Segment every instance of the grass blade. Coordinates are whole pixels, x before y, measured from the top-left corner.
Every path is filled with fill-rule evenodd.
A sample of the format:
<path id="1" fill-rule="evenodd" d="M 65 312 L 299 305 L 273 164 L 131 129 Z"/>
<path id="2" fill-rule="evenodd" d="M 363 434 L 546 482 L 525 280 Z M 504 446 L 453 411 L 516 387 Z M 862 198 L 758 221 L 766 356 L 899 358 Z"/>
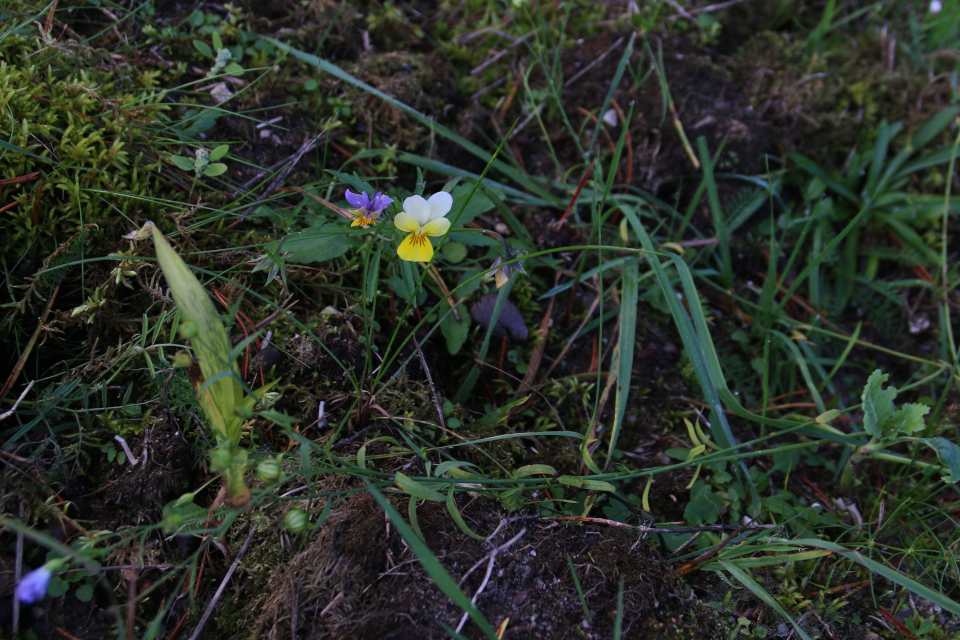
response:
<path id="1" fill-rule="evenodd" d="M 465 612 L 469 614 L 471 618 L 481 629 L 487 637 L 496 640 L 496 635 L 492 627 L 476 607 L 464 593 L 436 557 L 402 517 L 382 494 L 381 494 L 369 481 L 364 480 L 367 489 L 385 512 L 394 526 L 411 548 L 423 567 L 440 590 Z"/>

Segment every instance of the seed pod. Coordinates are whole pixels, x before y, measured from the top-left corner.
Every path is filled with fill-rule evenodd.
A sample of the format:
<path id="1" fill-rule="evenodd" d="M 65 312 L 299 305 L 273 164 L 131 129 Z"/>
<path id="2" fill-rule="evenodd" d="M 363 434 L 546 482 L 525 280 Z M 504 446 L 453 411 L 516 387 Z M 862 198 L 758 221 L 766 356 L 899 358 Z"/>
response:
<path id="1" fill-rule="evenodd" d="M 281 474 L 281 467 L 279 461 L 273 458 L 269 458 L 260 462 L 257 468 L 257 472 L 258 476 L 265 484 L 270 485 L 278 481 Z"/>
<path id="2" fill-rule="evenodd" d="M 284 525 L 287 531 L 294 534 L 301 534 L 305 532 L 310 523 L 306 513 L 297 508 L 292 508 L 285 517 L 284 521 Z"/>

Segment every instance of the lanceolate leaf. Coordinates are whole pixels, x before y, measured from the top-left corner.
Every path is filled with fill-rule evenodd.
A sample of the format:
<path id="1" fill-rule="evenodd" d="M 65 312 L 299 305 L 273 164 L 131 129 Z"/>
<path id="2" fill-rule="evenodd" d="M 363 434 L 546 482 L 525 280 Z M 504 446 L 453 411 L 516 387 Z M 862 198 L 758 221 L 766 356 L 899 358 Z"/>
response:
<path id="1" fill-rule="evenodd" d="M 239 372 L 236 362 L 229 357 L 232 349 L 229 338 L 218 313 L 206 291 L 183 260 L 169 244 L 160 231 L 154 225 L 153 234 L 159 264 L 163 271 L 175 302 L 184 322 L 181 328 L 191 323 L 196 329 L 191 331 L 190 343 L 199 368 L 191 377 L 201 381 L 198 390 L 204 391 L 198 397 L 202 403 L 205 396 L 210 400 L 204 403 L 205 412 L 217 432 L 218 441 L 227 440 L 235 444 L 239 441 L 241 421 L 233 412 L 243 399 L 243 391 L 239 381 Z"/>

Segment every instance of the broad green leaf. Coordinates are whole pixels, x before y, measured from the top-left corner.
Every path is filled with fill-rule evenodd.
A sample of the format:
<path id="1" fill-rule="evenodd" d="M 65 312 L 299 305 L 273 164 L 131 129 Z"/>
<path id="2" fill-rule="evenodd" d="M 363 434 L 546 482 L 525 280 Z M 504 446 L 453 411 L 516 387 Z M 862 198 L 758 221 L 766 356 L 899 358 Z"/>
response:
<path id="1" fill-rule="evenodd" d="M 444 244 L 442 251 L 443 255 L 450 263 L 455 264 L 463 261 L 467 255 L 467 249 L 465 245 L 459 242 L 453 241 L 449 241 Z"/>
<path id="2" fill-rule="evenodd" d="M 933 438 L 919 438 L 918 441 L 927 445 L 935 451 L 941 463 L 947 467 L 950 471 L 950 475 L 942 477 L 941 480 L 946 483 L 955 483 L 960 482 L 960 447 L 945 438 L 939 437 Z"/>
<path id="3" fill-rule="evenodd" d="M 698 481 L 691 491 L 690 500 L 684 511 L 684 519 L 692 525 L 715 524 L 720 517 L 721 498 L 711 491 L 708 485 L 702 481 Z"/>
<path id="4" fill-rule="evenodd" d="M 194 40 L 193 43 L 194 47 L 203 55 L 209 58 L 215 58 L 212 48 L 206 43 L 200 40 Z"/>
<path id="5" fill-rule="evenodd" d="M 327 261 L 342 255 L 352 248 L 356 247 L 356 235 L 351 228 L 344 225 L 329 224 L 321 227 L 312 227 L 286 237 L 283 247 L 284 252 L 291 254 L 285 259 L 289 262 L 302 264 Z"/>
<path id="6" fill-rule="evenodd" d="M 214 150 L 210 152 L 209 157 L 209 162 L 215 162 L 219 160 L 225 156 L 229 151 L 229 145 L 218 145 Z"/>
<path id="7" fill-rule="evenodd" d="M 215 163 L 207 166 L 204 170 L 204 174 L 208 177 L 215 177 L 221 175 L 227 171 L 227 165 L 222 163 Z"/>
<path id="8" fill-rule="evenodd" d="M 194 171 L 194 159 L 181 156 L 172 156 L 171 159 L 175 165 L 179 168 L 184 171 Z"/>
<path id="9" fill-rule="evenodd" d="M 457 355 L 469 334 L 470 322 L 470 313 L 462 303 L 457 305 L 457 310 L 461 320 L 457 320 L 456 316 L 452 311 L 445 314 L 441 322 L 441 330 L 446 340 L 448 352 L 452 355 Z"/>
<path id="10" fill-rule="evenodd" d="M 183 319 L 181 332 L 189 328 L 190 345 L 196 361 L 189 368 L 190 381 L 219 445 L 228 444 L 232 452 L 224 469 L 226 475 L 231 504 L 237 508 L 249 503 L 250 493 L 243 479 L 246 462 L 246 452 L 235 447 L 240 438 L 242 421 L 235 411 L 245 398 L 236 361 L 233 357 L 229 337 L 217 311 L 204 288 L 184 261 L 169 244 L 157 227 L 153 225 L 153 235 L 158 261 L 166 279 L 177 308 Z"/>
<path id="11" fill-rule="evenodd" d="M 931 410 L 927 405 L 916 403 L 908 403 L 894 413 L 888 424 L 889 430 L 891 434 L 902 432 L 906 434 L 912 434 L 923 430 L 925 426 L 924 416 Z"/>
<path id="12" fill-rule="evenodd" d="M 474 194 L 472 198 L 468 198 L 473 190 L 473 184 L 461 184 L 454 188 L 451 194 L 453 198 L 453 203 L 449 217 L 452 219 L 461 208 L 465 206 L 457 221 L 457 227 L 464 227 L 475 219 L 479 215 L 492 210 L 494 206 L 490 199 L 479 189 Z M 498 197 L 502 199 L 503 194 L 499 192 Z"/>
<path id="13" fill-rule="evenodd" d="M 884 390 L 882 386 L 887 380 L 889 376 L 877 369 L 870 376 L 862 394 L 864 417 L 864 430 L 872 436 L 880 439 L 883 435 L 883 427 L 894 414 L 894 406 L 893 402 L 897 394 L 897 388 L 891 387 Z"/>

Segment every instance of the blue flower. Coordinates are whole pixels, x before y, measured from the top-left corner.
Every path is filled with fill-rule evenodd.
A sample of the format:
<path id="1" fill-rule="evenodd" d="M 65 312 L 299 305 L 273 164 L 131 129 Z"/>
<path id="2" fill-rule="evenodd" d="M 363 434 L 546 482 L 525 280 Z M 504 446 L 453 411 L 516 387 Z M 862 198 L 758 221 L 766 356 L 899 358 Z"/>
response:
<path id="1" fill-rule="evenodd" d="M 388 207 L 394 200 L 378 191 L 371 199 L 366 191 L 358 194 L 352 192 L 348 189 L 345 193 L 345 198 L 349 204 L 356 208 L 352 212 L 356 218 L 350 226 L 372 225 L 380 215 L 382 211 Z"/>
<path id="2" fill-rule="evenodd" d="M 16 588 L 16 593 L 19 600 L 23 603 L 28 604 L 32 604 L 41 600 L 46 596 L 48 587 L 52 576 L 51 572 L 46 565 L 32 571 L 22 578 Z"/>

